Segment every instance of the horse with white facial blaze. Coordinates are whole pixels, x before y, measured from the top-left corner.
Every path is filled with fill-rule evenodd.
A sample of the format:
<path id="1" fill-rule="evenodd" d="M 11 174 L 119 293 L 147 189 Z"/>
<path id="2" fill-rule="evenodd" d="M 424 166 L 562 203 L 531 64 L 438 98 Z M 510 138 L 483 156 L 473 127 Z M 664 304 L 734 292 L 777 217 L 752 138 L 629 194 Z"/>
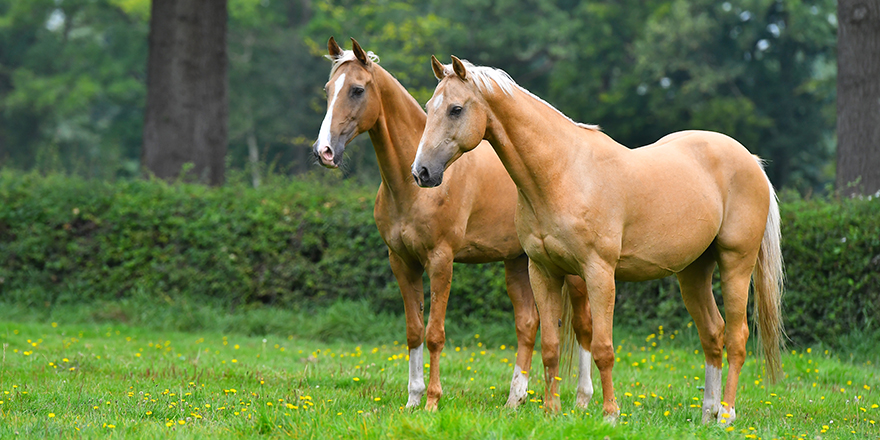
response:
<path id="1" fill-rule="evenodd" d="M 615 280 L 639 281 L 677 275 L 685 305 L 697 326 L 706 361 L 706 381 L 702 409 L 702 422 L 730 423 L 735 417 L 735 401 L 739 375 L 745 359 L 748 333 L 747 307 L 750 278 L 754 281 L 756 320 L 771 381 L 778 373 L 782 332 L 780 302 L 783 278 L 778 208 L 775 193 L 758 159 L 732 138 L 713 132 L 688 131 L 671 134 L 648 146 L 629 150 L 594 127 L 575 123 L 553 107 L 517 85 L 506 73 L 497 69 L 473 66 L 454 57 L 450 67 L 432 58 L 434 73 L 440 81 L 428 107 L 428 119 L 412 169 L 420 186 L 430 187 L 439 183 L 445 169 L 487 138 L 518 188 L 517 233 L 530 260 L 531 282 L 542 323 L 557 320 L 561 309 L 560 282 L 566 274 L 579 274 L 585 279 L 593 318 L 592 353 L 600 373 L 606 419 L 614 420 L 620 413 L 612 387 L 612 368 L 615 360 L 612 338 Z M 542 355 L 546 378 L 545 407 L 552 411 L 560 408 L 556 382 L 559 340 L 555 327 L 542 329 Z M 719 312 L 712 293 L 712 274 L 719 266 L 726 322 Z M 728 376 L 721 400 L 722 349 L 727 346 Z"/>
<path id="2" fill-rule="evenodd" d="M 514 309 L 518 350 L 507 405 L 514 408 L 527 398 L 528 375 L 539 321 L 528 277 L 528 260 L 517 237 L 513 221 L 516 202 L 516 188 L 491 147 L 487 145 L 476 148 L 473 154 L 448 170 L 452 183 L 433 190 L 422 189 L 413 184 L 410 168 L 426 119 L 424 111 L 395 78 L 378 65 L 373 54 L 365 52 L 353 38 L 353 50 L 344 52 L 331 37 L 327 47 L 333 64 L 327 85 L 328 109 L 312 152 L 325 167 L 335 168 L 339 165 L 345 145 L 360 133 L 368 131 L 375 150 L 382 180 L 377 194 L 374 215 L 379 232 L 389 249 L 389 260 L 404 301 L 410 374 L 408 407 L 418 406 L 427 390 L 426 409 L 436 409 L 442 392 L 439 371 L 440 355 L 445 343 L 445 315 L 451 284 L 453 261 L 469 263 L 504 261 L 507 290 Z M 422 275 L 426 270 L 430 279 L 431 307 L 425 336 Z M 584 283 L 575 276 L 566 280 L 572 295 L 586 298 Z M 427 389 L 424 380 L 423 340 L 429 351 L 430 369 Z M 582 326 L 590 323 L 588 306 L 585 302 L 580 315 Z"/>

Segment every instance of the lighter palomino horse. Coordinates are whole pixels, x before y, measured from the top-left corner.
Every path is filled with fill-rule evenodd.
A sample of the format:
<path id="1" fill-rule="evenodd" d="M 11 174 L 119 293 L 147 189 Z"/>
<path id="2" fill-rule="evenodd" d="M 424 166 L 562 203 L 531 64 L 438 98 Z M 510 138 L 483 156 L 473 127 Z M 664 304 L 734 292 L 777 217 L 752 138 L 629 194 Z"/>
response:
<path id="1" fill-rule="evenodd" d="M 697 326 L 705 357 L 705 388 L 702 409 L 703 421 L 733 421 L 737 384 L 746 353 L 748 290 L 753 278 L 759 331 L 771 381 L 777 376 L 781 338 L 780 301 L 783 274 L 780 244 L 779 216 L 775 193 L 757 158 L 736 141 L 718 133 L 690 131 L 671 134 L 650 145 L 630 151 L 594 127 L 575 123 L 556 109 L 519 86 L 504 71 L 471 65 L 453 57 L 453 64 L 444 66 L 432 58 L 433 71 L 440 81 L 428 106 L 428 121 L 411 171 L 421 187 L 439 186 L 445 169 L 486 138 L 491 144 L 518 188 L 517 233 L 530 259 L 531 282 L 542 323 L 555 321 L 564 307 L 559 292 L 564 274 L 580 274 L 586 281 L 593 322 L 592 347 L 582 346 L 583 351 L 591 350 L 600 373 L 606 419 L 615 420 L 620 411 L 612 387 L 613 347 L 611 334 L 616 280 L 637 281 L 677 275 L 685 305 Z M 555 327 L 542 328 L 542 355 L 545 371 L 545 406 L 550 410 L 559 410 L 558 386 L 559 338 Z M 716 264 L 719 268 L 726 323 L 716 305 L 712 291 L 712 277 Z M 729 367 L 722 401 L 722 350 L 726 344 Z M 447 175 L 447 184 L 456 185 L 456 176 Z"/>
<path id="2" fill-rule="evenodd" d="M 514 408 L 525 400 L 534 345 L 539 322 L 528 277 L 528 261 L 517 237 L 514 225 L 516 189 L 491 147 L 485 144 L 448 171 L 457 183 L 432 190 L 420 189 L 412 182 L 410 168 L 426 119 L 424 111 L 395 78 L 378 65 L 372 53 L 366 53 L 353 38 L 353 51 L 343 51 L 331 37 L 327 47 L 333 64 L 327 86 L 328 108 L 313 152 L 325 167 L 335 168 L 339 165 L 346 144 L 359 134 L 368 131 L 377 156 L 382 181 L 377 194 L 374 215 L 380 234 L 388 247 L 391 268 L 398 282 L 404 302 L 409 363 L 408 407 L 418 406 L 426 390 L 424 382 L 423 337 L 429 351 L 430 365 L 426 409 L 435 410 L 442 393 L 440 381 L 440 355 L 445 343 L 444 319 L 451 285 L 453 261 L 468 263 L 504 261 L 507 291 L 514 308 L 518 348 L 507 405 Z M 426 270 L 430 279 L 431 305 L 426 337 L 424 332 L 422 275 Z M 577 322 L 589 332 L 589 311 L 587 303 L 579 303 L 581 313 Z M 575 292 L 584 290 L 583 281 L 572 276 L 569 290 Z"/>

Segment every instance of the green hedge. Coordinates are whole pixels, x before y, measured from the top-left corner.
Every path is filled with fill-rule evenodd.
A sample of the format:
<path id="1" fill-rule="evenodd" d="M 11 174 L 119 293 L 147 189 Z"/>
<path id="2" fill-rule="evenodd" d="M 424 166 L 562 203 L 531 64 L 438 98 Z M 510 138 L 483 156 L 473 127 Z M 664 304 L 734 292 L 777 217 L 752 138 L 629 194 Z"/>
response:
<path id="1" fill-rule="evenodd" d="M 328 307 L 340 300 L 368 300 L 376 312 L 402 314 L 399 292 L 387 262 L 387 251 L 372 220 L 374 190 L 342 182 L 324 172 L 297 179 L 274 177 L 257 190 L 236 182 L 220 188 L 150 180 L 92 181 L 60 175 L 46 175 L 0 170 L 0 296 L 4 301 L 40 307 L 148 296 L 171 304 L 181 298 L 239 308 L 280 307 L 307 311 Z M 877 334 L 880 317 L 880 199 L 830 201 L 793 198 L 783 202 L 783 251 L 786 260 L 787 286 L 783 304 L 788 335 L 797 343 L 834 343 L 853 334 Z M 504 289 L 503 266 L 499 263 L 476 266 L 456 264 L 448 318 L 462 324 L 510 320 L 512 311 Z M 649 283 L 620 283 L 618 289 L 615 323 L 630 329 L 680 328 L 689 320 L 673 277 Z"/>

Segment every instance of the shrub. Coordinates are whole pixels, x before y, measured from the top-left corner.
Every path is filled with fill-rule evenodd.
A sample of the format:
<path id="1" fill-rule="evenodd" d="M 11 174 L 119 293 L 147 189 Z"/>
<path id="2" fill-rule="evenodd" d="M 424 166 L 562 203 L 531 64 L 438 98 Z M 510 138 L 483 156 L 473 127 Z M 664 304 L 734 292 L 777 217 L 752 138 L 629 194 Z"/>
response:
<path id="1" fill-rule="evenodd" d="M 0 296 L 6 302 L 38 307 L 149 297 L 168 304 L 204 301 L 233 310 L 279 307 L 305 312 L 328 308 L 342 300 L 370 305 L 376 313 L 403 314 L 399 291 L 387 263 L 387 250 L 372 220 L 374 190 L 341 181 L 324 173 L 300 178 L 273 177 L 257 190 L 235 182 L 219 188 L 154 180 L 93 181 L 82 178 L 0 170 Z M 792 198 L 782 203 L 783 249 L 787 271 L 787 286 L 783 308 L 786 328 L 794 343 L 824 343 L 832 345 L 856 332 L 876 334 L 880 312 L 880 200 L 873 198 L 836 200 Z M 512 321 L 512 308 L 505 292 L 502 263 L 475 266 L 455 264 L 448 322 L 459 328 L 487 321 Z M 682 327 L 689 319 L 673 277 L 649 283 L 618 283 L 615 324 L 635 331 Z M 125 319 L 126 309 L 113 310 L 114 317 Z"/>

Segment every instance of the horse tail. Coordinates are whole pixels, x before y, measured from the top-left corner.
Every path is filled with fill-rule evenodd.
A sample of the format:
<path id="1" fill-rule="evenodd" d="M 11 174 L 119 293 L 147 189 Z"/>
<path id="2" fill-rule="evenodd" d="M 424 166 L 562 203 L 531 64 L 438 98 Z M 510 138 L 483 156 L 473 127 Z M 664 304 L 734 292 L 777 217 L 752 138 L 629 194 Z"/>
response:
<path id="1" fill-rule="evenodd" d="M 758 330 L 758 341 L 762 347 L 768 374 L 771 383 L 776 381 L 781 370 L 781 352 L 784 342 L 784 331 L 782 322 L 781 299 L 784 283 L 784 273 L 783 258 L 781 250 L 781 231 L 780 216 L 777 196 L 768 177 L 767 181 L 770 193 L 770 206 L 763 238 L 752 277 L 755 296 L 755 319 Z M 758 159 L 759 164 L 764 164 Z"/>
<path id="2" fill-rule="evenodd" d="M 560 366 L 559 371 L 561 377 L 567 380 L 572 377 L 572 368 L 574 361 L 575 347 L 579 345 L 573 327 L 573 309 L 571 299 L 570 287 L 567 281 L 563 283 L 562 294 L 562 309 L 560 339 Z"/>

